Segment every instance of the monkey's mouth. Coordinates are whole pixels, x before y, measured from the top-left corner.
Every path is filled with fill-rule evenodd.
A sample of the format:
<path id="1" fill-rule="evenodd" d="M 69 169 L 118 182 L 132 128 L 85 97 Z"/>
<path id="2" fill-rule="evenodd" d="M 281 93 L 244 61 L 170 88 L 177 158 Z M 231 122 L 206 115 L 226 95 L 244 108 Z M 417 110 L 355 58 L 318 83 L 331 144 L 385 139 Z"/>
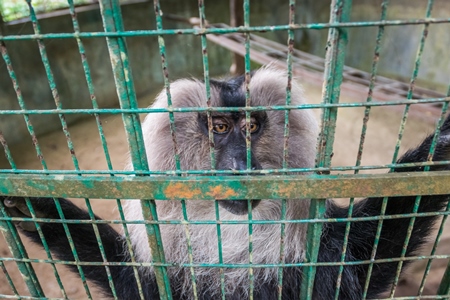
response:
<path id="1" fill-rule="evenodd" d="M 218 204 L 229 212 L 238 215 L 243 215 L 248 213 L 248 207 L 249 209 L 248 200 L 243 199 L 241 200 L 224 200 L 218 199 Z M 257 207 L 261 200 L 253 199 L 250 202 L 252 210 Z"/>

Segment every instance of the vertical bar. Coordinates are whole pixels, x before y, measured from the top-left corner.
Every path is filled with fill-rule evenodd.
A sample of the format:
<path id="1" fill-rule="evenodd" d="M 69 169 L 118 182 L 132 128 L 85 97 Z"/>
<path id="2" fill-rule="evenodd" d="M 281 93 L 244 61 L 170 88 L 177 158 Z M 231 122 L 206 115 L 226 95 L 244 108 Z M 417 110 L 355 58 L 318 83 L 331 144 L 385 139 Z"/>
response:
<path id="1" fill-rule="evenodd" d="M 437 295 L 450 295 L 450 260 L 449 262 L 440 283 L 437 293 Z M 444 215 L 440 226 L 438 232 L 431 254 L 434 255 L 441 236 L 444 230 L 445 224 L 448 218 L 448 214 Z M 424 288 L 425 281 L 430 269 L 431 265 L 431 260 L 429 260 L 426 267 L 419 291 L 419 297 L 421 296 Z M 446 210 L 447 214 L 450 210 L 450 201 L 447 205 Z"/>
<path id="2" fill-rule="evenodd" d="M 417 78 L 420 66 L 426 39 L 428 35 L 428 30 L 429 24 L 425 24 L 422 33 L 422 35 L 418 51 L 416 57 L 413 73 L 411 77 L 409 91 L 408 89 L 407 99 L 412 99 L 413 94 L 415 86 L 415 82 Z M 393 164 L 397 159 L 398 153 L 402 138 L 409 110 L 410 105 L 406 104 L 400 128 L 393 159 Z M 404 242 L 403 249 L 400 257 L 403 258 L 405 255 L 415 221 L 415 217 L 411 217 L 408 228 L 407 235 Z M 390 296 L 393 297 L 395 292 L 403 265 L 403 261 L 399 261 L 397 264 L 397 268 L 393 284 L 391 289 Z M 429 0 L 427 5 L 426 12 L 426 18 L 430 18 L 432 9 L 433 8 L 434 0 Z M 421 196 L 417 196 L 414 203 L 413 213 L 417 213 L 421 200 Z M 437 137 L 435 134 L 428 158 L 431 160 L 432 155 L 430 156 L 432 150 L 434 153 L 434 148 Z M 424 169 L 428 172 L 428 167 Z M 443 120 L 441 116 L 441 123 Z"/>
<path id="3" fill-rule="evenodd" d="M 252 211 L 251 200 L 247 198 L 248 210 L 248 219 L 249 223 L 248 228 L 249 264 L 250 266 L 248 270 L 249 274 L 249 299 L 252 300 L 254 292 L 254 271 L 251 266 L 253 262 L 253 227 L 252 218 L 253 220 Z M 245 84 L 246 109 L 247 108 L 251 107 L 251 103 L 250 86 L 251 82 L 250 77 L 251 70 L 250 47 L 250 33 L 246 32 L 245 35 Z M 245 112 L 246 144 L 246 166 L 247 170 L 251 170 L 251 135 L 250 130 L 251 114 L 250 110 Z M 243 6 L 244 12 L 244 27 L 250 27 L 250 4 L 249 0 L 244 0 Z"/>
<path id="4" fill-rule="evenodd" d="M 19 259 L 28 258 L 27 253 L 18 234 L 17 229 L 11 221 L 0 221 L 0 229 L 7 243 L 7 245 L 11 253 L 14 257 Z M 18 261 L 17 266 L 28 289 L 30 293 L 34 297 L 43 297 L 44 295 L 42 289 L 32 266 L 30 262 L 22 262 Z M 11 155 L 9 148 L 5 140 L 1 131 L 0 132 L 0 142 L 4 148 L 5 154 L 12 168 L 15 169 L 16 167 Z M 0 217 L 4 218 L 8 216 L 4 209 L 3 204 L 0 200 Z"/>
<path id="5" fill-rule="evenodd" d="M 54 101 L 57 109 L 63 109 L 60 99 L 59 93 L 56 86 L 53 73 L 51 69 L 46 50 L 44 43 L 41 39 L 36 39 L 39 49 L 40 55 L 42 60 Z M 64 132 L 74 167 L 78 170 L 79 168 L 78 161 L 76 157 L 75 152 L 64 114 L 58 114 L 63 132 Z M 30 14 L 30 18 L 32 23 L 34 32 L 36 35 L 40 35 L 41 33 L 39 24 L 37 20 L 36 14 L 30 0 L 26 0 L 29 7 Z"/>
<path id="6" fill-rule="evenodd" d="M 428 35 L 428 31 L 429 23 L 426 23 L 423 28 L 422 35 L 418 51 L 416 57 L 415 64 L 412 76 L 411 76 L 409 89 L 407 95 L 407 99 L 412 99 L 413 94 L 418 73 L 421 62 L 421 58 L 423 53 L 425 42 Z M 404 111 L 402 120 L 400 126 L 398 137 L 393 157 L 392 161 L 395 165 L 396 160 L 397 160 L 400 147 L 408 114 L 409 112 L 410 104 L 406 104 Z M 430 18 L 434 0 L 428 0 L 425 18 Z"/>
<path id="7" fill-rule="evenodd" d="M 243 17 L 244 13 L 243 8 L 243 0 L 230 0 L 230 27 L 238 27 L 243 25 Z M 237 53 L 233 53 L 232 56 L 233 56 L 232 63 L 230 70 L 230 74 L 239 75 L 245 73 L 245 62 L 244 57 Z"/>
<path id="8" fill-rule="evenodd" d="M 41 39 L 37 39 L 40 54 L 45 70 L 54 101 L 57 109 L 62 109 L 59 93 L 56 86 L 53 73 L 50 66 L 44 43 Z M 76 170 L 80 170 L 78 161 L 76 156 L 71 137 L 69 132 L 67 123 L 63 114 L 59 114 L 60 121 L 67 143 L 71 156 L 73 164 Z M 26 0 L 29 7 L 30 16 L 35 34 L 40 34 L 40 27 L 33 7 L 30 0 Z M 63 222 L 62 224 L 66 235 L 68 239 L 72 253 L 76 262 L 80 262 L 67 224 Z M 77 269 L 80 275 L 87 296 L 90 300 L 92 297 L 83 270 L 80 265 L 77 265 Z M 54 198 L 54 201 L 61 220 L 65 220 L 63 212 L 58 199 Z"/>
<path id="9" fill-rule="evenodd" d="M 446 296 L 450 295 L 450 261 L 447 266 L 446 270 L 443 276 L 437 292 L 437 295 L 444 295 L 442 296 L 448 295 Z M 449 209 L 450 204 L 447 208 L 447 212 Z"/>
<path id="10" fill-rule="evenodd" d="M 120 102 L 121 108 L 130 109 L 137 108 L 137 102 L 132 79 L 131 69 L 129 66 L 125 37 L 115 37 L 107 38 L 107 42 L 117 91 Z M 148 165 L 139 117 L 138 113 L 124 113 L 122 116 L 131 154 L 131 160 L 135 171 L 148 170 Z M 106 32 L 119 32 L 123 31 L 122 17 L 119 4 L 117 0 L 102 0 L 100 3 L 103 25 Z M 145 224 L 152 256 L 153 263 L 165 263 L 165 259 L 159 226 L 156 222 L 155 224 Z M 172 299 L 166 266 L 153 266 L 161 299 Z M 141 204 L 143 215 L 145 220 L 158 220 L 155 202 L 154 200 L 141 199 Z"/>
<path id="11" fill-rule="evenodd" d="M 54 260 L 51 253 L 47 242 L 42 231 L 41 226 L 38 222 L 34 221 L 33 221 L 37 230 L 47 256 L 50 260 Z M 62 295 L 66 298 L 68 297 L 57 270 L 55 265 L 54 263 L 50 263 L 51 266 Z M 36 219 L 37 217 L 31 203 L 30 199 L 27 197 L 25 200 L 27 206 L 29 211 L 30 211 L 31 217 L 32 219 Z"/>
<path id="12" fill-rule="evenodd" d="M 201 34 L 202 55 L 203 63 L 203 68 L 205 87 L 206 91 L 207 107 L 211 107 L 210 79 L 209 74 L 209 65 L 207 45 L 207 39 L 205 34 Z M 216 168 L 215 164 L 214 137 L 212 130 L 212 119 L 211 112 L 207 110 L 208 130 L 208 134 L 210 150 L 211 170 Z M 204 2 L 203 0 L 198 0 L 199 7 L 200 27 L 202 29 L 206 28 L 206 22 Z"/>
<path id="13" fill-rule="evenodd" d="M 384 34 L 384 26 L 379 26 L 378 30 L 371 71 L 371 76 L 369 84 L 368 96 L 366 101 L 368 103 L 372 102 L 373 91 L 375 86 L 376 77 L 380 55 L 382 38 Z M 358 150 L 357 158 L 355 166 L 360 166 L 362 157 L 365 139 L 371 108 L 371 106 L 367 106 L 365 109 Z M 351 222 L 347 222 L 346 225 L 343 247 L 341 258 L 341 263 L 345 262 L 345 259 L 347 251 L 348 240 L 351 226 Z M 344 265 L 341 265 L 339 269 L 338 279 L 336 285 L 335 300 L 339 300 L 339 296 Z M 373 267 L 373 263 L 370 263 L 368 270 L 363 294 L 363 298 L 365 299 Z M 386 18 L 389 0 L 384 0 L 381 5 L 381 12 L 380 21 L 384 21 Z M 354 198 L 351 198 L 349 203 L 348 218 L 352 217 L 354 205 Z M 382 220 L 380 220 L 376 235 L 376 240 L 378 239 L 381 232 L 381 225 Z M 376 246 L 374 246 L 375 251 L 372 252 L 372 258 L 373 260 L 376 252 Z M 355 169 L 355 174 L 359 173 L 359 169 Z M 385 207 L 386 203 L 382 206 Z"/>
<path id="14" fill-rule="evenodd" d="M 19 105 L 21 109 L 25 110 L 26 108 L 18 82 L 5 44 L 1 40 L 0 45 L 1 53 L 7 67 L 9 75 L 12 81 L 13 87 L 16 93 L 17 98 Z M 27 126 L 28 131 L 32 139 L 33 144 L 42 167 L 45 170 L 47 170 L 47 165 L 39 145 L 38 140 L 34 131 L 34 128 L 28 115 L 24 114 L 24 119 Z M 52 256 L 45 239 L 43 235 L 39 225 L 36 224 L 44 249 L 48 258 L 52 260 Z M 66 293 L 61 281 L 57 270 L 54 263 L 51 264 L 56 279 L 61 292 L 64 297 L 67 297 Z M 5 140 L 1 137 L 1 142 L 4 146 L 5 152 L 12 169 L 16 169 L 15 165 Z M 28 205 L 28 199 L 27 202 Z"/>
<path id="15" fill-rule="evenodd" d="M 5 43 L 2 41 L 0 41 L 0 50 L 2 54 L 3 59 L 7 67 L 9 75 L 13 84 L 13 87 L 15 91 L 17 99 L 19 105 L 22 110 L 26 110 L 25 102 L 24 102 L 21 90 L 10 59 Z M 45 171 L 47 169 L 47 165 L 39 145 L 38 140 L 34 131 L 34 128 L 29 118 L 28 114 L 23 114 L 26 125 L 27 125 L 27 129 L 30 135 L 38 157 L 42 167 Z M 0 29 L 0 37 L 1 35 L 1 27 Z"/>
<path id="16" fill-rule="evenodd" d="M 187 244 L 188 258 L 191 265 L 190 269 L 191 277 L 193 288 L 194 299 L 198 299 L 196 279 L 194 267 L 192 265 L 194 263 L 190 230 L 188 225 L 189 223 L 186 207 L 186 203 L 183 199 L 181 203 L 185 232 Z M 164 86 L 166 91 L 167 105 L 169 110 L 173 107 L 172 104 L 170 89 L 169 73 L 168 68 L 164 36 L 159 34 L 158 39 L 159 50 L 161 58 L 162 71 L 164 79 Z M 175 163 L 175 167 L 178 172 L 181 168 L 176 137 L 176 130 L 174 114 L 171 110 L 169 113 L 169 120 L 170 128 L 173 144 L 173 152 Z M 157 30 L 163 30 L 162 17 L 162 12 L 160 6 L 159 0 L 154 0 L 154 7 Z"/>
<path id="17" fill-rule="evenodd" d="M 220 224 L 219 205 L 217 200 L 215 200 L 214 203 L 216 222 L 217 223 L 216 227 L 218 242 L 218 252 L 219 264 L 223 264 L 223 260 L 222 241 L 221 228 Z M 220 274 L 221 286 L 221 290 L 222 300 L 226 300 L 225 289 L 225 280 L 224 269 L 222 266 L 219 270 Z"/>
<path id="18" fill-rule="evenodd" d="M 192 244 L 190 231 L 189 226 L 189 222 L 187 213 L 186 204 L 184 198 L 181 202 L 183 218 L 183 223 L 184 225 L 187 245 L 188 255 L 190 267 L 189 267 L 191 275 L 192 288 L 194 299 L 198 299 L 198 296 L 196 278 L 195 273 L 193 265 L 194 261 L 193 257 Z"/>
<path id="19" fill-rule="evenodd" d="M 8 272 L 8 271 L 5 266 L 3 262 L 4 261 L 0 261 L 0 267 L 7 280 L 8 284 L 10 287 L 15 296 L 16 296 L 19 300 L 20 296 L 15 286 L 13 281 Z M 1 229 L 1 224 L 0 227 Z"/>
<path id="20" fill-rule="evenodd" d="M 207 39 L 205 34 L 200 34 L 202 50 L 203 69 L 207 103 L 206 103 L 208 108 L 212 107 L 211 102 L 210 80 L 209 73 L 209 63 L 207 45 Z M 214 200 L 214 205 L 216 222 L 217 243 L 219 264 L 223 265 L 223 254 L 222 239 L 220 219 L 220 212 L 218 202 L 218 200 Z M 216 170 L 214 135 L 212 129 L 213 125 L 211 112 L 207 110 L 208 134 L 211 165 L 211 170 Z M 206 28 L 205 6 L 203 0 L 198 0 L 199 9 L 200 27 L 201 29 Z M 221 296 L 222 300 L 226 300 L 225 281 L 225 271 L 223 267 L 219 267 L 221 290 Z M 229 1 L 231 6 L 233 1 Z M 234 14 L 232 10 L 230 14 Z"/>
<path id="21" fill-rule="evenodd" d="M 163 35 L 158 35 L 158 42 L 161 59 L 162 68 L 162 72 L 164 77 L 164 87 L 166 91 L 168 109 L 170 110 L 173 108 L 172 103 L 170 89 L 170 85 L 168 67 L 166 55 L 165 50 L 165 43 Z M 173 149 L 175 161 L 176 170 L 180 170 L 180 163 L 177 144 L 176 137 L 176 131 L 174 118 L 174 114 L 171 110 L 169 113 L 169 120 L 170 128 L 173 144 Z M 160 6 L 159 0 L 154 0 L 154 6 L 156 22 L 156 26 L 157 30 L 163 30 L 162 19 L 162 12 Z"/>
<path id="22" fill-rule="evenodd" d="M 96 97 L 94 91 L 94 87 L 91 78 L 91 74 L 84 48 L 84 46 L 80 38 L 77 35 L 76 40 L 81 59 L 82 64 L 93 108 L 95 109 L 99 108 L 97 102 Z M 98 229 L 89 199 L 85 198 L 85 203 L 88 210 L 88 213 L 92 221 L 92 224 L 103 262 L 107 264 L 107 260 L 100 235 Z M 96 113 L 94 114 L 99 132 L 100 138 L 104 152 L 108 168 L 110 171 L 112 168 L 112 166 L 107 145 L 106 140 L 104 136 L 103 130 L 99 114 Z M 77 19 L 74 5 L 73 0 L 68 0 L 70 14 L 71 16 L 73 28 L 75 33 L 80 33 L 80 30 Z M 105 265 L 105 269 L 113 296 L 117 300 L 117 297 L 109 266 Z M 137 283 L 140 288 L 140 283 L 138 279 Z"/>
<path id="23" fill-rule="evenodd" d="M 285 105 L 291 105 L 291 92 L 293 76 L 292 67 L 294 47 L 294 30 L 290 29 L 288 31 L 288 38 L 287 42 L 288 50 L 286 64 L 287 62 L 287 75 L 286 96 Z M 282 266 L 278 268 L 278 299 L 281 300 L 283 291 L 283 274 L 285 259 L 285 255 L 284 251 L 285 245 L 285 230 L 286 224 L 285 222 L 281 222 L 280 227 L 280 249 L 279 264 Z M 284 123 L 284 131 L 283 160 L 282 167 L 285 171 L 288 169 L 289 155 L 289 118 L 290 110 L 285 108 Z M 292 26 L 295 24 L 295 10 L 296 0 L 289 0 L 289 25 Z M 281 199 L 281 221 L 285 221 L 286 219 L 286 199 Z"/>
<path id="24" fill-rule="evenodd" d="M 30 293 L 33 297 L 45 297 L 41 287 L 39 282 L 33 269 L 31 263 L 27 262 L 20 261 L 20 260 L 29 258 L 28 257 L 27 253 L 21 241 L 18 233 L 16 228 L 11 221 L 0 221 L 0 229 L 7 243 L 7 245 L 11 253 L 15 258 L 20 259 L 17 262 L 17 266 L 28 289 Z M 3 203 L 0 203 L 0 217 L 5 218 L 8 216 L 5 210 L 4 211 Z"/>
<path id="25" fill-rule="evenodd" d="M 326 60 L 324 76 L 325 85 L 322 96 L 324 104 L 333 103 L 339 103 L 340 87 L 343 77 L 343 71 L 345 56 L 345 48 L 347 44 L 347 28 L 330 28 L 327 44 Z M 322 115 L 321 132 L 319 137 L 317 159 L 316 157 L 316 167 L 329 167 L 331 162 L 337 113 L 337 108 L 324 108 Z M 322 223 L 309 223 L 307 232 L 306 255 L 306 261 L 312 263 L 316 263 L 320 244 L 320 239 L 322 231 Z M 331 4 L 330 15 L 330 23 L 346 22 L 350 19 L 351 4 L 351 0 L 333 0 Z M 316 270 L 315 264 L 304 268 L 301 293 L 301 299 L 311 299 L 313 295 L 314 282 Z M 309 219 L 320 219 L 324 217 L 326 207 L 326 199 L 311 199 Z"/>
<path id="26" fill-rule="evenodd" d="M 83 44 L 80 38 L 77 35 L 76 39 L 80 54 L 83 68 L 93 108 L 98 109 L 99 108 L 94 91 L 94 86 L 91 77 L 91 73 Z M 113 168 L 110 156 L 106 139 L 104 133 L 101 120 L 99 114 L 95 113 L 94 115 L 96 120 L 98 130 L 107 165 L 108 170 L 113 170 Z M 75 34 L 80 32 L 80 30 L 73 1 L 74 0 L 68 0 L 70 14 L 72 18 L 72 22 Z M 128 248 L 132 262 L 135 263 L 135 258 L 128 232 L 127 224 L 123 222 L 124 231 Z M 144 298 L 140 279 L 137 268 L 134 264 L 133 269 L 141 299 Z M 106 263 L 106 256 L 102 247 L 101 240 L 98 234 L 98 226 L 93 222 L 94 231 L 102 253 L 102 258 Z M 114 297 L 116 292 L 115 291 L 109 268 L 108 266 L 105 266 Z M 121 220 L 124 220 L 122 206 L 118 198 L 116 202 L 120 214 Z M 86 203 L 91 219 L 93 219 L 93 213 L 87 198 Z"/>
<path id="27" fill-rule="evenodd" d="M 450 295 L 450 261 L 446 269 L 443 277 L 441 280 L 437 293 L 439 295 Z M 445 224 L 448 218 L 447 214 L 443 216 L 438 232 L 430 255 L 434 255 L 441 237 L 444 230 Z M 432 259 L 430 259 L 427 263 L 425 270 L 424 275 L 421 282 L 418 295 L 421 296 L 424 290 L 425 282 L 431 267 Z M 446 102 L 443 107 L 440 121 L 437 125 L 438 131 L 442 123 L 445 112 L 446 112 L 450 103 Z M 446 212 L 450 212 L 450 201 L 446 208 Z M 447 90 L 447 97 L 450 96 L 450 84 Z M 436 138 L 437 134 L 433 137 Z"/>

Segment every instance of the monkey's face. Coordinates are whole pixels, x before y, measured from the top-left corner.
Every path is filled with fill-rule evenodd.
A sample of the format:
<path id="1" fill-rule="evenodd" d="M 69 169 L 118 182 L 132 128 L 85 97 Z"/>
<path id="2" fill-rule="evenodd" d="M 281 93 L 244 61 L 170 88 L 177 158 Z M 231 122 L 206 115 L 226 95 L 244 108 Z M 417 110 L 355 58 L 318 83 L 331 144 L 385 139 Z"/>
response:
<path id="1" fill-rule="evenodd" d="M 247 137 L 247 125 L 245 113 L 239 112 L 234 113 L 217 113 L 213 115 L 211 119 L 212 123 L 211 129 L 214 139 L 216 170 L 230 170 L 234 171 L 251 170 L 259 170 L 263 168 L 253 150 L 258 146 L 258 141 L 263 134 L 264 130 L 267 125 L 266 121 L 267 117 L 264 112 L 256 112 L 252 113 L 248 125 L 248 131 L 249 135 Z M 234 214 L 240 215 L 248 213 L 249 205 L 254 208 L 259 204 L 260 200 L 253 199 L 248 201 L 244 200 L 223 200 L 219 199 L 219 205 Z M 209 137 L 209 129 L 207 116 L 204 114 L 199 114 L 199 125 L 205 137 Z M 245 175 L 240 172 L 232 175 Z M 247 151 L 247 145 L 249 145 L 249 151 Z M 247 159 L 250 153 L 250 161 Z"/>
<path id="2" fill-rule="evenodd" d="M 287 101 L 286 85 L 287 81 L 286 72 L 267 67 L 253 72 L 248 86 L 250 98 L 247 100 L 247 89 L 244 76 L 221 80 L 210 80 L 210 98 L 207 97 L 205 83 L 201 81 L 184 79 L 173 82 L 170 86 L 172 104 L 174 108 L 206 108 L 202 111 L 174 112 L 176 146 L 174 144 L 172 124 L 168 113 L 149 113 L 143 124 L 144 137 L 149 167 L 152 170 L 164 171 L 175 170 L 212 170 L 233 170 L 227 174 L 247 176 L 246 170 L 258 170 L 262 169 L 275 170 L 285 168 L 309 168 L 314 166 L 315 148 L 317 137 L 317 123 L 311 109 L 294 109 L 287 111 L 275 109 L 257 110 L 251 111 L 248 123 L 243 109 L 248 105 L 255 107 L 277 107 L 286 105 Z M 247 214 L 249 207 L 256 208 L 255 213 L 265 210 L 264 199 L 238 200 L 228 200 L 218 199 L 222 208 L 235 215 Z M 304 101 L 301 88 L 296 82 L 291 81 L 290 105 L 296 106 L 303 105 Z M 160 93 L 152 107 L 167 109 L 169 101 L 165 90 Z M 192 211 L 211 210 L 211 201 L 192 201 L 190 205 Z M 228 112 L 216 110 L 211 111 L 211 118 L 207 118 L 207 106 L 214 108 L 231 108 Z M 211 149 L 210 132 L 214 140 L 214 164 L 211 160 Z M 288 127 L 289 138 L 285 137 L 286 131 Z M 177 168 L 176 156 L 180 160 Z M 274 201 L 267 201 L 268 205 Z"/>

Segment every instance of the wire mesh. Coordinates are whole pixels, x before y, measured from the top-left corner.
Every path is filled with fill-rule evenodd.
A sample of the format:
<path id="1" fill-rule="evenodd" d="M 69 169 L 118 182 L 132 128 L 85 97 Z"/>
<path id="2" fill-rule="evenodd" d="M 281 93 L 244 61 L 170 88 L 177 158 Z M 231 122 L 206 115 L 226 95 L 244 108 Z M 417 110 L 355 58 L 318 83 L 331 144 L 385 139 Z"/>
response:
<path id="1" fill-rule="evenodd" d="M 301 299 L 314 299 L 314 287 L 321 284 L 315 276 L 319 267 L 338 267 L 333 289 L 334 299 L 347 299 L 342 285 L 347 266 L 361 266 L 365 271 L 362 289 L 362 299 L 368 298 L 374 270 L 381 263 L 396 265 L 392 283 L 384 297 L 395 298 L 404 264 L 419 261 L 425 262 L 416 294 L 400 299 L 447 299 L 450 294 L 450 265 L 446 267 L 435 293 L 426 295 L 426 285 L 434 260 L 449 261 L 450 251 L 438 252 L 450 207 L 449 203 L 443 211 L 423 212 L 419 210 L 424 195 L 450 195 L 450 171 L 433 171 L 436 167 L 449 165 L 449 160 L 432 161 L 448 109 L 450 86 L 442 97 L 413 98 L 417 83 L 430 27 L 450 25 L 450 17 L 433 18 L 431 13 L 436 1 L 429 0 L 420 19 L 388 19 L 389 0 L 381 1 L 379 20 L 352 21 L 352 0 L 331 0 L 329 22 L 296 23 L 298 9 L 305 5 L 294 0 L 287 1 L 287 21 L 282 25 L 267 24 L 255 26 L 251 24 L 251 2 L 243 0 L 243 27 L 215 27 L 207 21 L 207 6 L 202 0 L 198 1 L 198 19 L 192 28 L 166 29 L 161 2 L 153 1 L 155 29 L 126 30 L 119 0 L 100 0 L 99 9 L 103 30 L 81 31 L 74 1 L 68 0 L 68 12 L 73 32 L 44 33 L 31 0 L 27 0 L 31 33 L 15 34 L 0 34 L 0 46 L 4 65 L 17 101 L 16 109 L 0 107 L 1 118 L 22 116 L 42 170 L 19 167 L 5 135 L 0 130 L 0 141 L 5 154 L 5 166 L 0 169 L 0 196 L 24 197 L 29 216 L 10 216 L 4 202 L 0 204 L 0 229 L 10 253 L 0 253 L 0 264 L 8 290 L 0 292 L 0 298 L 17 299 L 72 298 L 69 284 L 65 280 L 61 266 L 71 267 L 80 277 L 83 297 L 91 299 L 101 297 L 88 279 L 90 267 L 103 267 L 113 299 L 123 298 L 124 283 L 118 283 L 115 270 L 131 268 L 138 295 L 142 300 L 150 295 L 148 284 L 143 278 L 153 271 L 158 296 L 162 299 L 179 299 L 179 290 L 189 286 L 190 298 L 205 299 L 205 269 L 217 269 L 221 299 L 228 299 L 230 270 L 246 269 L 245 296 L 250 299 L 261 299 L 259 279 L 265 270 L 275 270 L 276 297 L 282 300 L 287 278 L 285 270 L 300 269 L 295 288 Z M 374 101 L 374 92 L 387 28 L 406 25 L 423 27 L 413 65 L 406 97 L 379 101 Z M 217 107 L 212 104 L 214 93 L 210 71 L 214 64 L 210 56 L 211 42 L 207 39 L 212 36 L 226 37 L 234 34 L 242 34 L 244 65 L 243 85 L 245 104 L 239 107 Z M 284 103 L 267 106 L 257 105 L 252 95 L 252 70 L 259 54 L 254 52 L 252 34 L 286 33 L 284 67 L 286 71 Z M 173 76 L 169 68 L 172 57 L 168 54 L 166 41 L 178 35 L 199 37 L 205 102 L 199 106 L 181 107 L 173 104 Z M 312 30 L 327 31 L 325 63 L 323 75 L 323 89 L 320 103 L 297 103 L 292 101 L 292 88 L 296 73 L 294 48 L 298 32 Z M 350 29 L 377 29 L 366 99 L 362 102 L 342 102 L 341 89 L 343 85 Z M 145 108 L 139 106 L 128 43 L 132 38 L 155 37 L 158 50 L 145 55 L 159 56 L 162 76 L 164 105 Z M 60 93 L 59 73 L 52 66 L 48 49 L 55 40 L 74 40 L 78 49 L 82 71 L 90 100 L 90 108 L 65 108 Z M 30 41 L 37 45 L 54 107 L 28 107 L 17 74 L 23 72 L 8 50 L 11 42 Z M 252 115 L 259 112 L 282 112 L 282 164 L 277 168 L 256 169 L 252 167 Z M 246 168 L 225 170 L 218 168 L 217 147 L 213 131 L 213 116 L 222 113 L 243 114 L 246 152 Z M 364 164 L 362 158 L 367 148 L 366 138 L 373 110 L 380 107 L 403 108 L 391 162 Z M 433 107 L 437 121 L 426 159 L 416 162 L 397 163 L 403 139 L 412 108 L 421 105 Z M 289 154 L 300 149 L 292 149 L 291 111 L 321 111 L 321 125 L 315 166 L 289 167 Z M 202 170 L 183 165 L 177 121 L 187 114 L 206 115 L 208 166 Z M 105 169 L 91 169 L 81 167 L 66 117 L 73 116 L 93 116 L 101 150 L 90 148 L 90 152 L 100 151 L 106 165 Z M 105 108 L 99 105 L 94 77 L 95 70 L 84 46 L 94 39 L 105 40 L 120 108 Z M 355 163 L 341 166 L 332 165 L 338 116 L 345 109 L 359 109 L 363 111 Z M 68 168 L 50 168 L 33 124 L 33 117 L 54 116 L 58 118 L 72 165 Z M 167 116 L 171 143 L 167 150 L 175 167 L 156 169 L 150 167 L 145 136 L 141 119 L 144 114 Z M 113 166 L 104 120 L 116 115 L 121 115 L 131 164 L 124 170 Z M 379 258 L 377 254 L 385 222 L 409 218 L 406 235 L 401 242 L 402 250 L 398 257 Z M 376 232 L 368 259 L 349 261 L 349 240 L 355 223 L 376 222 Z M 441 217 L 429 253 L 407 255 L 416 220 L 433 216 Z M 319 259 L 321 240 L 327 224 L 344 224 L 342 243 L 337 261 L 323 261 Z M 279 239 L 275 260 L 256 261 L 258 227 L 273 226 Z M 123 230 L 123 243 L 130 261 L 108 261 L 111 244 L 106 243 L 103 229 L 107 224 Z M 92 244 L 100 253 L 100 261 L 88 260 L 72 236 L 76 225 L 92 225 Z M 61 224 L 68 242 L 69 256 L 55 258 L 52 246 L 42 228 L 46 224 Z M 246 258 L 235 261 L 226 258 L 230 250 L 225 237 L 229 228 L 245 227 Z M 303 260 L 293 260 L 289 257 L 287 228 L 294 225 L 307 227 Z M 216 260 L 201 260 L 194 235 L 199 226 L 214 228 L 213 233 Z M 168 247 L 176 245 L 164 239 L 163 231 L 181 227 L 180 239 L 185 243 L 186 257 L 178 262 L 167 259 Z M 251 205 L 254 198 L 280 201 L 279 218 L 260 220 Z M 44 249 L 44 256 L 28 255 L 30 246 L 15 227 L 19 224 L 32 224 Z M 382 198 L 381 210 L 375 215 L 353 216 L 358 197 Z M 225 218 L 219 200 L 247 201 L 247 212 L 244 218 Z M 117 207 L 119 217 L 101 219 L 95 214 L 91 198 L 108 199 Z M 411 213 L 387 214 L 389 200 L 401 196 L 414 196 L 415 200 Z M 80 198 L 87 209 L 87 219 L 71 218 L 60 198 Z M 193 218 L 189 209 L 190 201 L 212 201 L 214 210 L 211 219 Z M 301 218 L 289 218 L 287 199 L 311 199 L 308 213 Z M 141 236 L 150 251 L 148 260 L 143 259 L 131 237 L 130 231 L 138 226 L 145 227 L 146 236 Z M 327 215 L 327 199 L 348 197 L 346 214 L 335 218 Z M 48 198 L 56 209 L 57 218 L 46 218 L 32 205 L 37 197 Z M 164 218 L 157 204 L 167 200 L 177 201 L 181 213 L 178 219 Z M 56 284 L 50 293 L 42 287 L 41 271 L 35 272 L 42 265 L 49 265 Z M 143 219 L 126 218 L 124 204 L 139 198 Z M 184 275 L 185 283 L 174 283 L 171 274 Z M 419 167 L 426 172 L 394 172 Z M 23 281 L 12 275 L 15 264 Z M 368 173 L 384 169 L 393 172 L 380 174 Z M 180 44 L 177 52 L 184 52 Z"/>

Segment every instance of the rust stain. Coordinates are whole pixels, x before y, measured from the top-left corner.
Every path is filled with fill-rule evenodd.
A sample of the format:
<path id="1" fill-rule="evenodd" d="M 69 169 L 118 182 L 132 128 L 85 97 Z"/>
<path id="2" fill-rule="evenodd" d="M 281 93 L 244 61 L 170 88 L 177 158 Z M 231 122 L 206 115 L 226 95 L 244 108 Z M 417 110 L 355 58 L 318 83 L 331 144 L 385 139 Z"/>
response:
<path id="1" fill-rule="evenodd" d="M 283 186 L 280 186 L 277 188 L 277 192 L 280 197 L 283 198 L 287 198 L 291 197 L 293 193 L 295 190 L 295 186 L 293 185 L 287 185 Z"/>
<path id="2" fill-rule="evenodd" d="M 201 195 L 201 190 L 197 188 L 197 189 L 188 190 L 184 184 L 180 183 L 170 183 L 163 191 L 165 195 L 168 199 L 193 199 L 198 196 Z"/>
<path id="3" fill-rule="evenodd" d="M 221 199 L 225 199 L 239 195 L 232 189 L 225 189 L 224 187 L 220 186 L 213 186 L 215 187 L 210 187 L 210 188 L 209 192 L 206 192 L 205 194 L 212 197 L 216 199 L 220 198 Z"/>

